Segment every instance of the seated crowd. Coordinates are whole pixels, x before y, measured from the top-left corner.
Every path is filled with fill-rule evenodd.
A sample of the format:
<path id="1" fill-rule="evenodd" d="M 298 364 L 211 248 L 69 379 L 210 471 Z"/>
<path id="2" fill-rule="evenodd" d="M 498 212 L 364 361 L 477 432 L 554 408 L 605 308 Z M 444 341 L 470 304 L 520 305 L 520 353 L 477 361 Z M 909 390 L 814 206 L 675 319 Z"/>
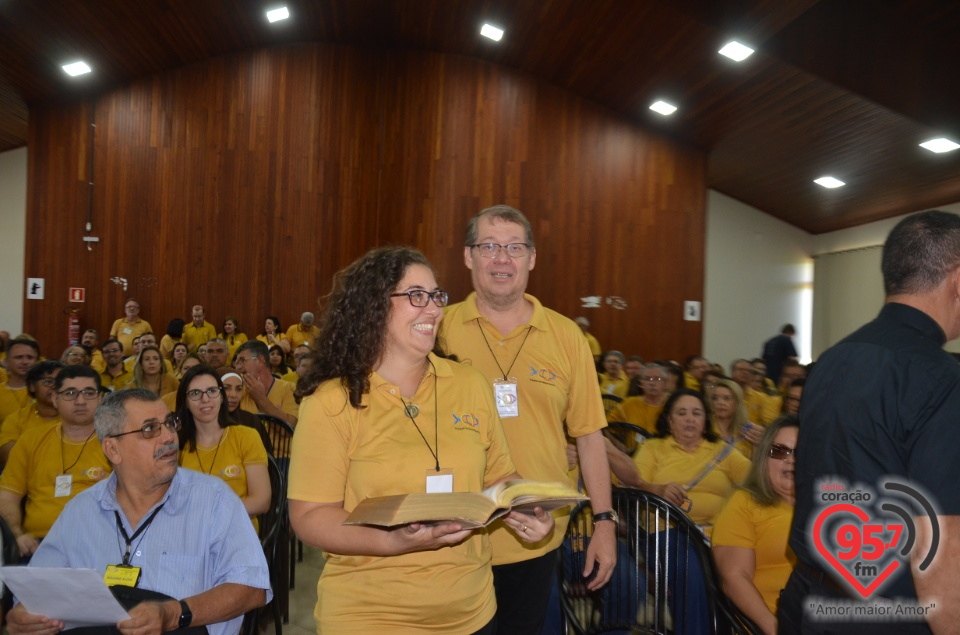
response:
<path id="1" fill-rule="evenodd" d="M 615 349 L 598 355 L 598 384 L 608 413 L 607 450 L 614 483 L 654 493 L 683 510 L 711 542 L 723 591 L 764 633 L 777 633 L 777 601 L 797 560 L 787 545 L 794 504 L 794 472 L 799 406 L 807 369 L 792 357 L 783 362 L 776 385 L 768 376 L 764 359 L 737 359 L 730 365 L 730 374 L 698 355 L 687 358 L 682 366 L 673 360 L 645 361 L 637 355 L 627 358 Z M 695 595 L 682 607 L 671 606 L 680 622 L 674 625 L 696 633 L 705 628 L 706 609 Z M 684 559 L 688 556 L 672 553 L 670 557 Z"/>
<path id="2" fill-rule="evenodd" d="M 284 333 L 276 316 L 267 318 L 267 335 L 249 339 L 240 331 L 236 318 L 228 317 L 220 334 L 205 320 L 203 306 L 193 307 L 191 323 L 174 318 L 159 344 L 149 324 L 139 317 L 139 304 L 133 298 L 125 304 L 126 317 L 117 320 L 101 344 L 97 329 L 85 330 L 79 344 L 68 346 L 58 360 L 42 358 L 39 344 L 27 334 L 13 339 L 0 333 L 0 515 L 12 533 L 23 564 L 42 561 L 47 566 L 106 568 L 105 580 L 115 574 L 113 584 L 143 587 L 135 593 L 114 592 L 124 605 L 150 600 L 133 612 L 124 633 L 157 624 L 167 631 L 193 623 L 207 626 L 210 633 L 234 633 L 244 612 L 264 603 L 270 595 L 266 564 L 257 536 L 257 516 L 269 510 L 272 497 L 267 455 L 273 453 L 273 444 L 258 414 L 267 414 L 296 427 L 299 406 L 294 396 L 295 384 L 313 361 L 318 331 L 309 312 Z M 95 550 L 81 556 L 64 549 L 79 542 L 74 529 L 58 531 L 56 524 L 70 501 L 86 496 L 83 505 L 110 510 L 106 533 L 131 534 L 121 565 L 117 555 Z M 167 527 L 164 539 L 180 545 L 168 562 L 152 550 L 130 554 L 130 543 L 153 522 Z M 63 623 L 27 613 L 19 606 L 7 616 L 9 632 L 56 632 Z M 201 518 L 180 518 L 195 502 L 216 513 L 216 527 L 197 528 Z M 175 582 L 187 574 L 177 570 L 185 557 L 196 558 L 199 569 L 189 589 Z M 224 485 L 223 492 L 184 474 L 184 470 L 211 475 Z M 232 522 L 239 510 L 248 520 L 249 531 L 238 532 Z M 113 404 L 111 421 L 100 421 L 106 405 Z M 222 559 L 222 553 L 245 552 L 233 562 Z M 118 567 L 138 571 L 132 583 Z M 103 490 L 92 487 L 104 482 L 112 502 L 105 502 Z M 150 585 L 137 584 L 141 566 Z M 132 447 L 140 437 L 150 450 Z M 228 542 L 215 532 L 235 533 Z M 147 409 L 157 416 L 140 419 Z M 274 457 L 281 465 L 287 455 Z M 155 595 L 143 596 L 144 587 Z"/>

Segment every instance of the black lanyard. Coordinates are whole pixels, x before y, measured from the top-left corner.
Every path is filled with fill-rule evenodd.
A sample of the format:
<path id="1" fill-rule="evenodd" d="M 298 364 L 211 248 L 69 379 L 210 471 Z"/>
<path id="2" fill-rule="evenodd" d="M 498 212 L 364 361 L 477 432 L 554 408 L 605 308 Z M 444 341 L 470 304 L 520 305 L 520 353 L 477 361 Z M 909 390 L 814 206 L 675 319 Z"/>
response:
<path id="1" fill-rule="evenodd" d="M 439 453 L 438 411 L 438 396 L 437 373 L 432 361 L 428 359 L 429 363 L 433 369 L 435 377 L 435 386 L 434 390 L 435 394 L 435 429 L 436 451 L 430 447 L 429 443 L 423 434 L 416 421 L 413 411 L 400 394 L 401 401 L 404 405 L 404 410 L 405 414 L 411 421 L 427 447 L 431 455 L 435 460 L 435 471 L 440 472 Z"/>
<path id="2" fill-rule="evenodd" d="M 528 337 L 533 326 L 528 326 L 523 340 L 514 358 L 509 367 L 505 371 L 499 363 L 485 335 L 483 328 L 480 323 L 479 318 L 476 322 L 486 345 L 503 377 L 503 381 L 508 381 L 508 374 L 517 360 Z"/>
<path id="3" fill-rule="evenodd" d="M 121 519 L 119 513 L 115 510 L 116 525 L 126 544 L 126 549 L 122 559 L 123 565 L 129 565 L 130 560 L 131 546 L 132 542 L 146 530 L 151 524 L 156 516 L 161 510 L 165 504 L 165 502 L 158 506 L 140 527 L 136 530 L 132 536 L 128 536 Z M 137 546 L 139 547 L 139 541 Z"/>

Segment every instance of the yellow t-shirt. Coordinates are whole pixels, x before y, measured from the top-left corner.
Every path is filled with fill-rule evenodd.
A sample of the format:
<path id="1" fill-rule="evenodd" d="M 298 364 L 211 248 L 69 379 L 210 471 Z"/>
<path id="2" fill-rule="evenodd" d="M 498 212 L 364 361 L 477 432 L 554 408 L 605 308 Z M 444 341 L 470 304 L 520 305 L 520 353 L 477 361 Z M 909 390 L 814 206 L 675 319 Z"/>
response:
<path id="1" fill-rule="evenodd" d="M 98 349 L 94 349 L 91 355 L 91 361 L 90 366 L 98 373 L 102 373 L 106 367 L 106 363 L 102 355 L 102 351 Z"/>
<path id="2" fill-rule="evenodd" d="M 16 442 L 26 430 L 39 425 L 59 423 L 60 419 L 58 415 L 48 419 L 41 416 L 37 410 L 35 403 L 31 403 L 16 412 L 9 415 L 5 418 L 0 426 L 0 447 L 10 442 Z"/>
<path id="3" fill-rule="evenodd" d="M 600 344 L 596 337 L 590 333 L 583 333 L 588 342 L 589 347 L 591 352 L 594 357 L 598 357 L 602 355 L 602 349 Z"/>
<path id="4" fill-rule="evenodd" d="M 159 348 L 164 359 L 172 363 L 173 355 L 173 349 L 176 344 L 181 342 L 183 340 L 173 338 L 169 335 L 165 335 L 160 339 Z"/>
<path id="5" fill-rule="evenodd" d="M 248 494 L 247 474 L 246 467 L 253 465 L 267 465 L 267 453 L 259 434 L 255 429 L 243 426 L 236 425 L 224 428 L 220 443 L 211 447 L 196 446 L 194 450 L 189 452 L 182 448 L 179 457 L 180 466 L 220 478 L 243 500 Z M 253 518 L 254 527 L 258 529 L 257 519 Z"/>
<path id="6" fill-rule="evenodd" d="M 44 537 L 65 506 L 73 497 L 107 477 L 113 469 L 103 452 L 94 430 L 86 441 L 73 441 L 62 438 L 61 423 L 32 427 L 25 431 L 12 449 L 7 463 L 0 478 L 0 488 L 26 498 L 22 525 L 23 531 L 39 538 Z M 65 473 L 72 476 L 72 486 L 69 496 L 55 497 L 55 484 L 57 476 Z"/>
<path id="7" fill-rule="evenodd" d="M 228 350 L 228 362 L 232 361 L 238 348 L 244 343 L 248 341 L 248 338 L 246 334 L 242 333 L 230 336 L 221 333 L 217 336 L 227 342 Z"/>
<path id="8" fill-rule="evenodd" d="M 784 588 L 797 560 L 795 555 L 788 545 L 788 541 L 793 513 L 793 506 L 782 500 L 774 506 L 761 506 L 747 491 L 739 490 L 729 499 L 716 519 L 711 542 L 715 546 L 743 547 L 753 550 L 755 554 L 755 568 L 753 582 L 770 611 L 776 615 L 780 591 Z"/>
<path id="9" fill-rule="evenodd" d="M 18 388 L 12 388 L 5 382 L 0 385 L 0 420 L 1 420 L 27 406 L 32 399 L 26 387 Z"/>
<path id="10" fill-rule="evenodd" d="M 131 374 L 131 379 L 132 377 L 133 371 L 137 360 L 136 356 L 126 359 L 123 363 L 124 369 Z M 164 365 L 167 373 L 173 375 L 173 368 L 171 360 L 164 359 Z"/>
<path id="11" fill-rule="evenodd" d="M 125 318 L 120 318 L 115 321 L 112 326 L 110 332 L 110 336 L 116 338 L 123 347 L 123 352 L 124 356 L 129 356 L 133 354 L 133 340 L 147 332 L 152 332 L 152 328 L 148 322 L 139 318 L 132 324 L 127 322 Z"/>
<path id="12" fill-rule="evenodd" d="M 727 446 L 721 442 L 714 443 L 704 440 L 697 449 L 691 452 L 683 448 L 672 437 L 651 439 L 642 444 L 633 459 L 643 480 L 655 484 L 674 482 L 681 486 L 686 486 L 700 475 L 704 470 Z M 731 451 L 714 468 L 687 493 L 692 502 L 692 506 L 688 514 L 694 522 L 701 525 L 712 523 L 728 497 L 732 495 L 735 486 L 743 482 L 750 470 L 750 461 L 737 451 Z"/>
<path id="13" fill-rule="evenodd" d="M 316 340 L 320 334 L 319 328 L 314 324 L 307 330 L 302 330 L 302 326 L 298 323 L 291 326 L 286 332 L 286 338 L 289 342 L 291 352 L 298 346 L 302 345 L 306 342 L 312 350 L 316 350 Z"/>
<path id="14" fill-rule="evenodd" d="M 597 373 L 598 380 L 600 387 L 602 393 L 618 396 L 622 399 L 627 397 L 629 390 L 630 380 L 622 370 L 619 379 L 612 379 L 605 373 Z"/>
<path id="15" fill-rule="evenodd" d="M 545 307 L 532 295 L 524 296 L 535 307 L 529 325 L 521 325 L 508 334 L 502 335 L 478 310 L 475 293 L 471 293 L 464 302 L 447 307 L 441 326 L 441 336 L 449 349 L 466 365 L 471 365 L 484 375 L 488 392 L 493 395 L 493 381 L 505 373 L 517 379 L 518 417 L 503 417 L 503 425 L 513 460 L 523 478 L 545 481 L 565 482 L 577 487 L 578 470 L 569 470 L 566 452 L 567 438 L 584 436 L 607 427 L 592 355 L 580 328 L 570 319 Z M 566 530 L 570 511 L 566 509 L 554 514 L 557 525 L 552 535 L 538 543 L 524 543 L 501 523 L 496 523 L 491 534 L 495 565 L 514 563 L 538 557 L 560 546 Z"/>
<path id="16" fill-rule="evenodd" d="M 748 387 L 744 392 L 744 403 L 748 412 L 748 417 L 751 422 L 761 425 L 767 426 L 779 416 L 782 408 L 782 398 L 778 395 L 770 395 L 753 389 Z"/>
<path id="17" fill-rule="evenodd" d="M 685 386 L 688 389 L 696 391 L 702 391 L 700 381 L 695 378 L 688 372 L 684 370 L 683 374 Z"/>
<path id="18" fill-rule="evenodd" d="M 628 397 L 607 412 L 607 421 L 621 421 L 631 423 L 640 427 L 653 435 L 657 434 L 656 423 L 663 409 L 663 405 L 653 406 L 644 401 L 642 397 Z"/>
<path id="19" fill-rule="evenodd" d="M 173 374 L 165 373 L 161 378 L 160 388 L 157 392 L 158 397 L 172 392 L 175 393 L 179 386 L 180 382 Z M 133 379 L 124 386 L 124 388 L 135 388 L 139 387 Z"/>
<path id="20" fill-rule="evenodd" d="M 208 322 L 204 321 L 202 325 L 198 328 L 192 321 L 185 325 L 181 339 L 181 341 L 187 345 L 190 352 L 196 352 L 197 348 L 201 345 L 216 337 L 216 330 L 214 326 Z"/>
<path id="21" fill-rule="evenodd" d="M 113 391 L 121 390 L 130 382 L 133 380 L 133 373 L 124 366 L 122 371 L 117 376 L 112 376 L 107 369 L 100 373 L 101 379 L 101 384 L 105 387 Z"/>
<path id="22" fill-rule="evenodd" d="M 300 423 L 293 438 L 288 493 L 289 499 L 319 503 L 342 503 L 348 512 L 366 497 L 425 492 L 426 475 L 435 469 L 435 453 L 442 468 L 453 470 L 453 491 L 478 491 L 515 472 L 487 381 L 473 370 L 431 355 L 433 365 L 411 401 L 420 409 L 415 418 L 419 433 L 405 413 L 399 389 L 373 372 L 370 392 L 363 397 L 364 409 L 353 409 L 338 379 L 325 382 L 302 402 Z M 493 618 L 495 611 L 489 539 L 485 532 L 475 532 L 464 542 L 452 547 L 389 557 L 328 554 L 318 585 L 318 602 L 315 611 L 318 632 L 343 633 L 411 632 L 465 634 L 479 630 Z"/>
<path id="23" fill-rule="evenodd" d="M 277 346 L 282 341 L 287 340 L 287 335 L 284 333 L 278 333 L 274 335 Z M 269 347 L 275 345 L 270 343 L 265 334 L 261 334 L 256 337 L 256 340 L 261 341 Z"/>
<path id="24" fill-rule="evenodd" d="M 267 396 L 268 400 L 286 414 L 298 416 L 300 406 L 297 403 L 294 395 L 295 385 L 285 381 L 274 379 L 272 385 L 268 387 Z M 245 391 L 238 407 L 254 414 L 261 412 L 252 397 Z"/>
<path id="25" fill-rule="evenodd" d="M 289 371 L 280 378 L 282 380 L 291 383 L 295 385 L 299 380 L 299 376 L 295 370 Z"/>

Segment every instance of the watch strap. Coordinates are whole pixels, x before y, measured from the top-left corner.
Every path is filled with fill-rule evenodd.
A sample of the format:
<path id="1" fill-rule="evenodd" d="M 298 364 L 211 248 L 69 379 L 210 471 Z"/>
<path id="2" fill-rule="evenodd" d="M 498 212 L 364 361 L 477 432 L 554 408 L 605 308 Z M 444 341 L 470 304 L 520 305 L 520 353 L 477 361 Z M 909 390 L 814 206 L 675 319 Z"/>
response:
<path id="1" fill-rule="evenodd" d="M 193 618 L 191 610 L 185 600 L 179 600 L 181 612 L 179 619 L 178 626 L 179 629 L 183 629 L 189 627 Z"/>
<path id="2" fill-rule="evenodd" d="M 618 520 L 616 513 L 612 511 L 605 512 L 601 512 L 593 514 L 593 521 L 595 525 L 597 522 L 606 521 L 611 521 L 616 523 Z"/>

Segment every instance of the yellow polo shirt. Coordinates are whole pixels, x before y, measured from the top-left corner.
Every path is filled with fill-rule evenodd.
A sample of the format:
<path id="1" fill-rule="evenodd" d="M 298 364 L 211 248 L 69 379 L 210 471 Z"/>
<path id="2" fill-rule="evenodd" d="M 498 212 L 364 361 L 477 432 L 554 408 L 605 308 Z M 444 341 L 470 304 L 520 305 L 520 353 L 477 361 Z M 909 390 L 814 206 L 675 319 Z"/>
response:
<path id="1" fill-rule="evenodd" d="M 568 439 L 586 435 L 607 427 L 592 354 L 580 328 L 570 319 L 545 307 L 533 296 L 524 294 L 534 307 L 530 323 L 518 327 L 508 334 L 502 334 L 478 311 L 475 293 L 471 293 L 464 302 L 447 307 L 441 326 L 441 337 L 450 351 L 458 356 L 461 362 L 479 370 L 487 380 L 487 390 L 493 395 L 493 381 L 505 372 L 516 378 L 519 416 L 503 418 L 503 426 L 514 463 L 523 478 L 544 481 L 568 482 L 576 488 L 578 472 L 568 470 L 566 447 Z M 491 534 L 495 565 L 514 563 L 538 557 L 558 547 L 566 532 L 569 516 L 569 508 L 554 514 L 557 525 L 552 535 L 537 543 L 524 543 L 501 523 L 494 524 Z"/>
<path id="2" fill-rule="evenodd" d="M 725 449 L 726 445 L 722 442 L 715 443 L 703 440 L 697 449 L 691 452 L 683 448 L 672 437 L 651 439 L 642 444 L 633 459 L 644 481 L 655 484 L 674 482 L 685 487 L 702 473 L 709 463 Z M 730 453 L 687 493 L 693 503 L 688 515 L 696 524 L 711 524 L 725 502 L 733 493 L 735 486 L 743 482 L 750 469 L 751 461 L 735 450 Z"/>
<path id="3" fill-rule="evenodd" d="M 663 405 L 656 406 L 646 403 L 642 397 L 628 397 L 607 412 L 607 420 L 627 422 L 639 426 L 653 435 L 657 434 L 656 423 L 663 409 Z"/>
<path id="4" fill-rule="evenodd" d="M 454 492 L 478 491 L 515 472 L 491 393 L 483 376 L 468 367 L 430 355 L 432 365 L 411 401 L 419 407 L 416 425 L 405 415 L 399 389 L 374 372 L 370 377 L 371 391 L 362 398 L 366 408 L 352 408 L 338 378 L 326 382 L 303 401 L 300 422 L 292 442 L 288 498 L 318 503 L 342 503 L 345 510 L 352 511 L 363 498 L 425 492 L 426 475 L 435 469 L 435 453 L 442 468 L 452 470 Z M 408 632 L 414 626 L 421 632 L 473 634 L 493 618 L 495 611 L 489 539 L 485 532 L 475 531 L 465 541 L 452 547 L 388 557 L 328 554 L 318 585 L 318 602 L 315 611 L 318 632 Z M 371 601 L 370 591 L 375 589 L 376 601 Z"/>
<path id="5" fill-rule="evenodd" d="M 10 442 L 16 442 L 25 431 L 35 426 L 47 424 L 54 424 L 60 421 L 59 415 L 53 417 L 48 419 L 41 416 L 37 410 L 35 403 L 31 403 L 18 411 L 9 415 L 5 418 L 0 426 L 0 446 Z"/>
<path id="6" fill-rule="evenodd" d="M 312 350 L 316 350 L 316 341 L 320 334 L 320 330 L 316 325 L 312 325 L 309 330 L 302 330 L 301 324 L 297 323 L 286 330 L 286 338 L 290 343 L 291 352 L 298 346 L 302 345 L 306 342 Z"/>
<path id="7" fill-rule="evenodd" d="M 227 342 L 228 350 L 228 362 L 233 360 L 237 350 L 242 344 L 248 341 L 247 334 L 241 333 L 231 336 L 221 333 L 217 336 L 221 339 L 223 339 Z"/>
<path id="8" fill-rule="evenodd" d="M 190 352 L 195 352 L 199 346 L 216 337 L 216 330 L 214 326 L 205 320 L 199 328 L 191 321 L 184 328 L 181 341 L 187 345 Z"/>
<path id="9" fill-rule="evenodd" d="M 739 490 L 732 495 L 716 518 L 712 538 L 713 547 L 727 546 L 751 549 L 755 555 L 755 570 L 752 582 L 763 598 L 769 610 L 776 615 L 780 591 L 784 589 L 797 560 L 788 542 L 794 507 L 783 500 L 772 506 L 761 506 L 747 491 Z"/>
<path id="10" fill-rule="evenodd" d="M 26 387 L 18 388 L 12 388 L 5 382 L 0 385 L 0 420 L 1 420 L 27 406 L 32 399 Z"/>
<path id="11" fill-rule="evenodd" d="M 105 456 L 95 433 L 91 429 L 91 436 L 85 441 L 73 441 L 63 438 L 60 423 L 28 428 L 14 446 L 0 478 L 0 488 L 26 498 L 23 518 L 21 524 L 23 530 L 38 538 L 44 537 L 65 506 L 73 497 L 107 477 L 113 469 Z M 70 496 L 58 497 L 54 496 L 56 477 L 65 473 L 73 476 Z"/>
<path id="12" fill-rule="evenodd" d="M 297 403 L 294 395 L 295 385 L 285 381 L 274 379 L 272 385 L 268 387 L 267 396 L 270 402 L 276 406 L 286 414 L 298 416 L 300 407 Z M 245 391 L 239 405 L 240 409 L 256 414 L 260 411 L 253 398 Z"/>
<path id="13" fill-rule="evenodd" d="M 627 397 L 629 391 L 630 379 L 621 370 L 620 377 L 616 379 L 612 379 L 605 373 L 597 373 L 598 380 L 601 392 L 605 394 L 618 396 L 622 399 Z"/>
<path id="14" fill-rule="evenodd" d="M 133 372 L 124 365 L 122 370 L 118 375 L 112 376 L 107 369 L 100 373 L 101 379 L 101 385 L 113 391 L 121 390 L 131 381 L 133 380 Z"/>
<path id="15" fill-rule="evenodd" d="M 110 332 L 110 336 L 116 338 L 123 347 L 123 352 L 124 356 L 129 356 L 133 354 L 133 340 L 145 333 L 152 332 L 152 328 L 148 322 L 138 318 L 136 322 L 132 323 L 127 322 L 125 318 L 120 318 L 115 321 L 112 326 Z"/>

